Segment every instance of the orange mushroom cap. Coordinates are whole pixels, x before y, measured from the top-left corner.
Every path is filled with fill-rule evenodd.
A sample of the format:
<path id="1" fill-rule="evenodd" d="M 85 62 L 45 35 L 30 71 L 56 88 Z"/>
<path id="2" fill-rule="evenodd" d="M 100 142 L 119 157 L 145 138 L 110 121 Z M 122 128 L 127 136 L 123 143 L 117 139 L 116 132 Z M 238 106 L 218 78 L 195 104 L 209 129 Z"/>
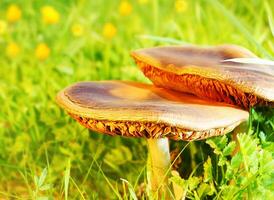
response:
<path id="1" fill-rule="evenodd" d="M 240 106 L 247 109 L 256 105 L 269 105 L 273 106 L 274 98 L 274 70 L 267 64 L 262 65 L 245 63 L 231 62 L 225 62 L 229 59 L 238 58 L 257 58 L 254 54 L 246 49 L 235 45 L 220 45 L 222 46 L 210 47 L 186 46 L 179 46 L 159 47 L 142 49 L 134 51 L 131 54 L 140 68 L 147 77 L 157 86 L 163 87 L 183 92 L 191 93 L 203 98 L 214 100 Z"/>
<path id="2" fill-rule="evenodd" d="M 166 137 L 177 140 L 197 140 L 224 134 L 231 131 L 240 123 L 248 119 L 248 112 L 242 110 L 233 106 L 204 100 L 192 95 L 156 87 L 151 85 L 133 82 L 117 81 L 100 81 L 96 82 L 80 82 L 66 88 L 59 93 L 57 97 L 57 103 L 62 107 L 74 118 L 84 126 L 93 130 L 111 135 L 119 135 L 133 137 L 158 138 Z"/>

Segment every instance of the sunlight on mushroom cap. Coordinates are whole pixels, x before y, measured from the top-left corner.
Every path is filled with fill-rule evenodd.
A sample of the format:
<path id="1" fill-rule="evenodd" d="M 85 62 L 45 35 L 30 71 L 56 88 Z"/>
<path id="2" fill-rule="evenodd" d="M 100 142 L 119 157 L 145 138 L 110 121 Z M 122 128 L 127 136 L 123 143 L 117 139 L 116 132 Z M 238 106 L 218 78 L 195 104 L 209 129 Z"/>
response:
<path id="1" fill-rule="evenodd" d="M 160 138 L 165 136 L 173 139 L 192 140 L 205 138 L 224 134 L 230 131 L 241 122 L 247 120 L 248 116 L 247 112 L 226 104 L 206 101 L 191 95 L 172 91 L 146 84 L 132 82 L 116 81 L 103 81 L 99 82 L 84 82 L 73 85 L 61 91 L 57 97 L 57 103 L 62 107 L 81 123 L 87 127 L 97 131 L 106 133 L 112 135 L 119 135 L 137 137 Z"/>
<path id="2" fill-rule="evenodd" d="M 189 92 L 203 98 L 224 102 L 240 106 L 247 109 L 255 105 L 273 105 L 274 99 L 274 74 L 269 72 L 274 70 L 266 65 L 246 64 L 232 63 L 225 63 L 224 60 L 243 57 L 252 58 L 257 58 L 254 54 L 246 49 L 233 45 L 220 45 L 222 46 L 210 47 L 186 46 L 174 46 L 149 48 L 133 51 L 131 55 L 135 60 L 137 64 L 143 72 L 155 85 L 184 92 Z"/>

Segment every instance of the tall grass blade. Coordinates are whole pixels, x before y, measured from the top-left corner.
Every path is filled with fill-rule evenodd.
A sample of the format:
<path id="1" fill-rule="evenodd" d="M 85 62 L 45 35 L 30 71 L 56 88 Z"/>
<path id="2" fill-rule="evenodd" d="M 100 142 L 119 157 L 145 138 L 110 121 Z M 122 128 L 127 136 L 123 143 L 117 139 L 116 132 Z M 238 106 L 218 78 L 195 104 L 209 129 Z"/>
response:
<path id="1" fill-rule="evenodd" d="M 266 12 L 267 14 L 269 27 L 273 38 L 274 36 L 274 24 L 272 12 L 271 7 L 269 5 L 267 1 L 266 0 L 264 5 L 265 5 Z"/>
<path id="2" fill-rule="evenodd" d="M 84 194 L 83 193 L 80 189 L 76 183 L 71 176 L 70 179 L 73 185 L 75 186 L 79 193 L 81 197 L 81 199 L 85 200 Z"/>
<path id="3" fill-rule="evenodd" d="M 64 182 L 64 186 L 65 196 L 65 200 L 68 200 L 69 182 L 70 178 L 70 174 L 71 162 L 69 158 L 69 160 L 65 171 Z"/>
<path id="4" fill-rule="evenodd" d="M 47 168 L 44 168 L 39 178 L 38 183 L 38 187 L 40 188 L 43 184 L 47 175 Z"/>
<path id="5" fill-rule="evenodd" d="M 137 38 L 150 40 L 153 41 L 165 43 L 174 44 L 183 45 L 188 44 L 187 42 L 171 38 L 167 37 L 163 37 L 151 35 L 138 35 Z"/>
<path id="6" fill-rule="evenodd" d="M 110 182 L 109 180 L 104 173 L 102 169 L 98 163 L 93 156 L 93 159 L 98 168 L 100 172 L 103 176 L 106 181 L 114 193 L 118 198 L 118 199 L 122 199 L 122 198 L 119 193 L 118 193 Z"/>
<path id="7" fill-rule="evenodd" d="M 121 180 L 127 184 L 128 185 L 128 189 L 130 194 L 130 197 L 134 200 L 138 200 L 138 199 L 135 193 L 133 186 L 126 180 L 121 178 Z"/>
<path id="8" fill-rule="evenodd" d="M 249 31 L 240 21 L 236 16 L 221 3 L 217 0 L 210 0 L 211 4 L 221 12 L 241 33 L 245 36 L 247 40 L 255 46 L 264 56 L 268 58 L 272 58 L 272 56 L 257 42 Z"/>

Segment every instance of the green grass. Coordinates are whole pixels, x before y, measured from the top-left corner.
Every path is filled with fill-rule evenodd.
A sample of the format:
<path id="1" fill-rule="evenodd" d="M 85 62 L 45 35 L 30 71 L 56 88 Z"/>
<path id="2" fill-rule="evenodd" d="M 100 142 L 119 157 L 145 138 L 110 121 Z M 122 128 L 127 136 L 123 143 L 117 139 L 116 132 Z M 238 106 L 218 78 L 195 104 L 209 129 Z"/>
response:
<path id="1" fill-rule="evenodd" d="M 71 119 L 55 104 L 55 97 L 58 91 L 77 81 L 115 79 L 149 82 L 138 70 L 129 55 L 130 50 L 158 45 L 185 44 L 213 45 L 225 43 L 234 43 L 245 47 L 255 52 L 258 56 L 270 59 L 274 58 L 273 15 L 273 1 L 232 1 L 202 0 L 186 1 L 188 6 L 183 13 L 177 13 L 174 8 L 174 1 L 148 0 L 147 4 L 141 4 L 136 1 L 130 1 L 133 8 L 132 13 L 125 17 L 120 16 L 118 11 L 119 1 L 67 1 L 1 0 L 0 5 L 0 20 L 4 20 L 7 7 L 12 3 L 16 3 L 22 8 L 22 18 L 14 24 L 9 24 L 7 32 L 0 36 L 0 198 L 11 199 L 133 199 L 146 189 L 142 186 L 146 178 L 146 145 L 145 140 L 106 136 L 90 132 Z M 231 156 L 235 144 L 230 135 L 201 142 L 192 142 L 185 148 L 180 157 L 183 161 L 179 166 L 178 171 L 182 177 L 174 176 L 170 179 L 186 191 L 189 199 L 273 199 L 274 183 L 274 145 L 274 110 L 258 108 L 252 111 L 249 130 L 238 137 L 242 149 L 238 154 Z M 52 5 L 60 14 L 60 23 L 53 25 L 46 25 L 41 22 L 40 8 L 45 5 Z M 40 61 L 33 55 L 36 47 L 39 42 L 45 42 L 51 50 L 50 56 L 44 61 Z M 5 53 L 6 46 L 12 41 L 16 42 L 22 50 L 15 58 L 8 58 Z M 110 21 L 117 29 L 116 35 L 111 39 L 107 39 L 102 35 L 103 25 Z M 75 23 L 81 24 L 85 30 L 82 36 L 74 37 L 71 32 L 71 26 Z M 171 149 L 180 152 L 187 143 L 183 142 L 171 142 Z"/>

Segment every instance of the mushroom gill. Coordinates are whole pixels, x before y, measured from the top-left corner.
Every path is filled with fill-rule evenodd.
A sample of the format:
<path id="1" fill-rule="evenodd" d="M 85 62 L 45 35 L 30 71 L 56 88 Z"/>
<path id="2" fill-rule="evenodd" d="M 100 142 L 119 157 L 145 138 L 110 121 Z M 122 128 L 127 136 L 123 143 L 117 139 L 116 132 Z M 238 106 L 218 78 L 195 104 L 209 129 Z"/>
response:
<path id="1" fill-rule="evenodd" d="M 78 121 L 81 124 L 87 128 L 97 132 L 104 133 L 113 136 L 138 137 L 154 139 L 157 139 L 165 137 L 175 140 L 182 140 L 187 141 L 202 140 L 211 137 L 222 135 L 231 131 L 240 123 L 238 122 L 227 127 L 213 128 L 208 130 L 198 131 L 193 130 L 189 129 L 185 129 L 160 123 L 146 122 L 121 121 L 98 120 L 94 119 L 85 117 L 81 117 L 75 114 L 69 113 L 71 117 Z"/>

